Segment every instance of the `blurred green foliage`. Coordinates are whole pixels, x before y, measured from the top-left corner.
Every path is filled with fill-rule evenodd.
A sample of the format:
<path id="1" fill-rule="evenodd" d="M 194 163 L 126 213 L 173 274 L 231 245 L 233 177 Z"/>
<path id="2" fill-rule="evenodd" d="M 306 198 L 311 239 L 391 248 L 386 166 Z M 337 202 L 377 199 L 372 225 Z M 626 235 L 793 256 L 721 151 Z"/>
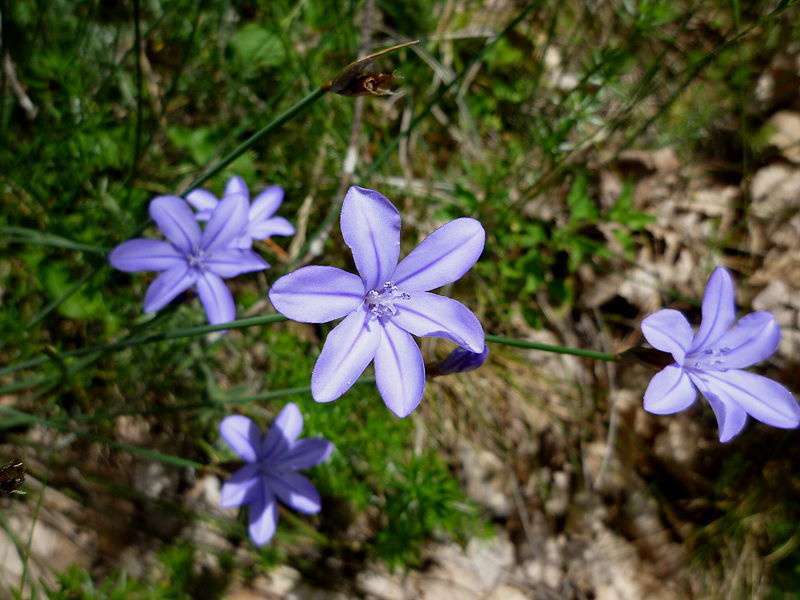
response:
<path id="1" fill-rule="evenodd" d="M 355 181 L 380 189 L 408 214 L 404 242 L 410 245 L 443 219 L 469 215 L 481 219 L 489 233 L 484 258 L 453 294 L 472 306 L 483 306 L 486 329 L 502 334 L 517 307 L 532 327 L 545 319 L 534 298 L 541 292 L 557 309 L 572 311 L 577 301 L 576 271 L 584 267 L 603 272 L 634 258 L 639 237 L 652 217 L 635 210 L 631 181 L 610 204 L 601 202 L 596 172 L 599 154 L 612 157 L 635 143 L 645 146 L 673 145 L 682 153 L 703 153 L 713 131 L 724 130 L 736 140 L 731 170 L 746 174 L 749 157 L 758 150 L 757 115 L 748 95 L 762 66 L 800 32 L 800 19 L 768 14 L 782 3 L 713 1 L 700 8 L 689 1 L 625 0 L 593 12 L 585 2 L 545 1 L 485 55 L 478 68 L 464 72 L 491 32 L 500 30 L 525 3 L 508 1 L 485 19 L 483 2 L 466 2 L 441 25 L 446 2 L 375 0 L 380 29 L 369 32 L 374 46 L 390 45 L 398 37 L 424 38 L 418 52 L 405 48 L 379 64 L 402 75 L 401 94 L 385 99 L 366 98 L 357 136 L 361 154 Z M 149 198 L 180 189 L 209 164 L 353 60 L 364 40 L 363 2 L 354 0 L 170 0 L 141 0 L 142 55 L 136 57 L 132 2 L 15 0 L 1 3 L 3 44 L 39 113 L 30 120 L 3 78 L 0 111 L 0 284 L 0 356 L 4 365 L 48 350 L 53 355 L 152 325 L 140 312 L 148 276 L 109 272 L 103 253 L 144 226 Z M 308 574 L 326 557 L 378 558 L 396 567 L 417 565 L 423 543 L 442 534 L 463 541 L 488 529 L 437 448 L 412 449 L 416 422 L 389 416 L 372 386 L 363 385 L 332 405 L 316 405 L 305 393 L 235 406 L 265 426 L 286 401 L 297 401 L 306 417 L 306 434 L 330 437 L 338 446 L 331 462 L 312 471 L 326 508 L 317 519 L 283 520 L 274 544 L 258 553 L 258 569 L 287 561 Z M 319 329 L 277 325 L 230 334 L 218 340 L 177 340 L 95 357 L 87 368 L 23 399 L 45 417 L 73 419 L 99 440 L 116 437 L 115 414 L 138 415 L 149 422 L 161 451 L 215 465 L 231 459 L 217 437 L 221 398 L 306 385 L 324 333 Z M 208 185 L 218 193 L 231 173 L 242 174 L 255 189 L 275 182 L 287 190 L 281 213 L 293 220 L 308 196 L 308 240 L 316 236 L 338 194 L 357 100 L 330 95 L 239 158 Z M 145 583 L 116 573 L 99 582 L 75 568 L 61 575 L 55 598 L 183 598 L 198 588 L 191 545 L 172 545 L 160 554 L 163 576 Z M 234 285 L 240 315 L 262 306 L 267 284 L 288 266 L 266 249 L 274 268 L 262 277 L 239 278 Z M 189 296 L 154 319 L 165 329 L 203 321 L 197 301 Z M 79 437 L 62 455 L 48 457 L 53 473 L 68 472 L 93 441 Z M 764 546 L 779 547 L 794 539 L 787 515 L 779 515 Z M 60 246 L 10 228 L 41 232 L 100 249 L 99 253 Z M 336 233 L 325 244 L 325 263 L 347 266 L 347 255 Z M 361 178 L 373 159 L 398 140 L 405 141 L 369 179 Z M 447 78 L 463 77 L 437 104 L 434 116 L 424 108 Z M 797 581 L 796 559 L 775 580 L 787 589 Z M 246 545 L 243 520 L 223 534 Z M 88 476 L 112 477 L 92 464 L 79 465 Z M 53 476 L 52 485 L 69 491 L 79 483 Z M 749 26 L 753 35 L 733 45 L 725 43 Z M 71 490 L 88 503 L 104 504 L 87 492 Z M 403 114 L 420 116 L 408 130 Z M 719 483 L 726 489 L 739 484 L 737 477 Z M 46 372 L 60 375 L 58 364 L 49 364 Z M 113 484 L 130 486 L 124 475 Z"/>
<path id="2" fill-rule="evenodd" d="M 208 573 L 197 573 L 195 567 L 195 549 L 185 543 L 164 548 L 157 556 L 158 564 L 154 575 L 143 579 L 132 578 L 123 572 L 118 572 L 110 575 L 99 582 L 94 581 L 90 573 L 76 565 L 59 574 L 57 585 L 47 591 L 47 597 L 53 600 L 190 600 L 196 598 L 206 598 L 217 597 L 224 592 L 226 582 L 212 576 Z"/>

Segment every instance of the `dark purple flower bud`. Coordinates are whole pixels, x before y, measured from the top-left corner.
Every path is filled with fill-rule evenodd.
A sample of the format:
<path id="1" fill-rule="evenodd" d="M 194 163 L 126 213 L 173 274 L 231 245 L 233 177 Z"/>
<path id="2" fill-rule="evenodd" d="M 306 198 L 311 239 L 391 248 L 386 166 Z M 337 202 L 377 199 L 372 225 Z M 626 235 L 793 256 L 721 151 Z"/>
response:
<path id="1" fill-rule="evenodd" d="M 451 352 L 447 357 L 437 364 L 433 365 L 429 370 L 430 377 L 465 372 L 477 369 L 484 364 L 489 354 L 488 345 L 485 345 L 483 350 L 479 353 L 473 352 L 462 347 L 458 347 Z"/>

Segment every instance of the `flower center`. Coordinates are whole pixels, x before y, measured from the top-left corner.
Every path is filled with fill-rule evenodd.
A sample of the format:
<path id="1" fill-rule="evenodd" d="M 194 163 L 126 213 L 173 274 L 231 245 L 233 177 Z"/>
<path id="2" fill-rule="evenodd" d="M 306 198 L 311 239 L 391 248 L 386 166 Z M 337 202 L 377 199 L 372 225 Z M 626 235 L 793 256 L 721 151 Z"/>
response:
<path id="1" fill-rule="evenodd" d="M 370 290 L 366 295 L 364 301 L 367 308 L 371 314 L 371 318 L 387 318 L 397 314 L 396 302 L 410 299 L 410 295 L 400 290 L 393 282 L 389 281 L 384 283 L 381 288 Z"/>
<path id="2" fill-rule="evenodd" d="M 188 263 L 190 267 L 200 270 L 206 270 L 207 266 L 206 262 L 208 258 L 207 253 L 203 249 L 199 248 L 194 248 L 191 253 L 187 257 Z"/>
<path id="3" fill-rule="evenodd" d="M 732 349 L 725 347 L 719 348 L 710 348 L 706 349 L 701 352 L 697 352 L 687 356 L 685 364 L 690 368 L 701 370 L 710 370 L 723 371 L 727 370 L 725 363 L 725 356 L 730 353 Z"/>

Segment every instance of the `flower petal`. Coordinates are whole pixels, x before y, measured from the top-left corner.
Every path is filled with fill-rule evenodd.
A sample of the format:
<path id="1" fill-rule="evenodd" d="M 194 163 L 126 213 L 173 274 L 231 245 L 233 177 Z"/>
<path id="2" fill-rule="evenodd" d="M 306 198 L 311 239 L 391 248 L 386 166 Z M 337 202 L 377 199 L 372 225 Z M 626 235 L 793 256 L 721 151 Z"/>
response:
<path id="1" fill-rule="evenodd" d="M 735 295 L 733 279 L 728 270 L 722 267 L 717 267 L 712 273 L 706 286 L 702 306 L 702 319 L 700 327 L 694 338 L 690 348 L 691 353 L 699 351 L 711 346 L 732 326 L 735 320 Z"/>
<path id="2" fill-rule="evenodd" d="M 386 405 L 393 413 L 402 418 L 408 416 L 419 404 L 423 396 L 425 384 L 425 369 L 421 351 L 412 336 L 391 321 L 386 321 L 383 325 L 384 332 L 375 355 L 375 372 L 378 389 Z"/>
<path id="3" fill-rule="evenodd" d="M 207 190 L 203 189 L 194 189 L 185 196 L 186 200 L 198 213 L 194 216 L 198 220 L 207 220 L 211 213 L 216 207 L 219 201 L 216 196 Z M 206 218 L 201 218 L 202 215 Z"/>
<path id="4" fill-rule="evenodd" d="M 235 304 L 231 292 L 220 277 L 210 272 L 204 272 L 197 280 L 197 291 L 206 313 L 209 323 L 214 325 L 229 322 L 235 320 Z"/>
<path id="5" fill-rule="evenodd" d="M 260 447 L 261 433 L 258 428 L 252 420 L 242 415 L 231 415 L 224 418 L 220 424 L 220 434 L 223 439 L 234 452 L 244 461 L 250 463 L 254 463 L 258 458 L 258 452 Z"/>
<path id="6" fill-rule="evenodd" d="M 269 264 L 253 251 L 233 248 L 219 250 L 214 252 L 207 258 L 206 263 L 209 270 L 223 278 L 231 278 L 243 273 L 258 271 L 269 268 Z"/>
<path id="7" fill-rule="evenodd" d="M 206 251 L 213 251 L 226 248 L 237 238 L 243 234 L 247 226 L 247 218 L 248 204 L 246 198 L 240 195 L 228 195 L 220 202 L 214 210 L 202 234 L 201 246 Z"/>
<path id="8" fill-rule="evenodd" d="M 275 419 L 264 437 L 260 447 L 260 457 L 264 460 L 273 461 L 285 455 L 301 433 L 303 426 L 303 416 L 295 403 L 287 403 Z"/>
<path id="9" fill-rule="evenodd" d="M 163 272 L 156 277 L 150 285 L 145 295 L 144 304 L 144 310 L 148 313 L 160 310 L 180 294 L 195 284 L 197 277 L 196 272 L 185 263 L 181 263 Z"/>
<path id="10" fill-rule="evenodd" d="M 231 508 L 247 504 L 253 500 L 253 487 L 260 482 L 258 465 L 254 464 L 247 464 L 235 472 L 223 485 L 221 489 L 220 504 L 221 508 Z"/>
<path id="11" fill-rule="evenodd" d="M 115 247 L 109 255 L 109 262 L 116 269 L 127 272 L 148 271 L 163 271 L 180 264 L 185 264 L 185 257 L 170 243 L 162 240 L 142 239 L 131 239 Z"/>
<path id="12" fill-rule="evenodd" d="M 284 197 L 284 191 L 282 187 L 275 185 L 266 188 L 257 195 L 249 209 L 249 218 L 251 222 L 262 221 L 269 219 L 277 210 L 282 202 Z"/>
<path id="13" fill-rule="evenodd" d="M 381 326 L 376 322 L 370 322 L 368 315 L 363 309 L 358 309 L 350 314 L 329 333 L 313 370 L 311 385 L 313 398 L 318 402 L 328 402 L 337 399 L 349 389 L 373 359 L 381 337 Z"/>
<path id="14" fill-rule="evenodd" d="M 399 263 L 391 279 L 397 286 L 405 291 L 428 291 L 458 280 L 474 265 L 483 251 L 485 240 L 485 232 L 480 222 L 471 218 L 458 218 L 440 227 L 432 233 Z"/>
<path id="15" fill-rule="evenodd" d="M 644 319 L 640 325 L 645 338 L 656 349 L 671 353 L 678 364 L 682 364 L 693 338 L 693 332 L 691 326 L 682 313 L 673 309 L 662 309 Z"/>
<path id="16" fill-rule="evenodd" d="M 232 242 L 232 247 L 237 249 L 244 250 L 251 250 L 253 243 L 253 239 L 246 231 L 243 235 Z"/>
<path id="17" fill-rule="evenodd" d="M 351 249 L 356 266 L 368 291 L 376 288 L 389 280 L 396 267 L 400 249 L 400 214 L 390 201 L 378 192 L 352 185 L 344 198 L 340 221 L 340 225 L 344 240 Z"/>
<path id="18" fill-rule="evenodd" d="M 738 369 L 756 364 L 770 357 L 777 349 L 781 339 L 781 330 L 771 312 L 759 311 L 747 315 L 739 320 L 730 330 L 717 340 L 714 346 L 723 353 L 721 359 L 726 368 Z"/>
<path id="19" fill-rule="evenodd" d="M 276 474 L 267 475 L 267 484 L 277 497 L 285 504 L 297 512 L 308 514 L 317 514 L 321 508 L 321 500 L 318 492 L 311 482 L 301 474 L 290 472 Z"/>
<path id="20" fill-rule="evenodd" d="M 800 423 L 800 407 L 791 392 L 779 383 L 757 374 L 735 369 L 724 371 L 706 371 L 694 377 L 703 379 L 710 392 L 722 400 L 736 403 L 752 417 L 771 426 L 782 428 L 796 428 Z"/>
<path id="21" fill-rule="evenodd" d="M 161 196 L 153 199 L 148 206 L 150 215 L 166 238 L 178 248 L 186 253 L 190 252 L 198 246 L 201 236 L 200 229 L 196 221 L 195 216 L 188 204 L 181 198 L 174 196 Z"/>
<path id="22" fill-rule="evenodd" d="M 231 176 L 227 182 L 224 192 L 224 197 L 235 195 L 242 197 L 249 202 L 249 190 L 246 183 L 242 177 L 238 176 Z"/>
<path id="23" fill-rule="evenodd" d="M 394 303 L 398 313 L 392 316 L 392 321 L 408 332 L 419 337 L 428 336 L 445 338 L 475 353 L 480 353 L 485 346 L 483 329 L 478 319 L 466 306 L 455 300 L 429 292 L 411 292 L 409 299 Z"/>
<path id="24" fill-rule="evenodd" d="M 353 311 L 363 302 L 365 294 L 364 285 L 358 276 L 334 267 L 320 266 L 308 266 L 277 279 L 269 291 L 269 298 L 276 310 L 290 319 L 301 322 L 322 323 L 340 318 Z"/>
<path id="25" fill-rule="evenodd" d="M 274 217 L 261 221 L 251 221 L 248 227 L 247 234 L 255 239 L 265 239 L 275 235 L 282 236 L 290 236 L 294 234 L 295 230 L 291 223 L 286 219 L 282 217 Z"/>
<path id="26" fill-rule="evenodd" d="M 327 460 L 334 449 L 334 445 L 326 439 L 321 437 L 298 439 L 292 446 L 288 453 L 281 457 L 278 465 L 280 469 L 295 470 L 304 469 L 313 467 Z"/>
<path id="27" fill-rule="evenodd" d="M 729 441 L 735 436 L 741 432 L 745 425 L 747 420 L 747 412 L 733 401 L 724 399 L 718 396 L 706 389 L 703 394 L 714 412 L 718 425 L 720 442 L 724 443 Z"/>
<path id="28" fill-rule="evenodd" d="M 262 489 L 260 497 L 255 501 L 251 503 L 249 511 L 249 525 L 248 530 L 251 539 L 256 546 L 262 546 L 268 543 L 274 535 L 276 530 L 278 518 L 277 504 L 275 498 L 264 482 L 260 482 Z"/>
<path id="29" fill-rule="evenodd" d="M 681 367 L 674 365 L 670 365 L 658 372 L 651 380 L 644 394 L 644 406 L 645 410 L 654 414 L 663 415 L 679 412 L 689 407 L 696 400 L 697 392 L 689 377 Z"/>

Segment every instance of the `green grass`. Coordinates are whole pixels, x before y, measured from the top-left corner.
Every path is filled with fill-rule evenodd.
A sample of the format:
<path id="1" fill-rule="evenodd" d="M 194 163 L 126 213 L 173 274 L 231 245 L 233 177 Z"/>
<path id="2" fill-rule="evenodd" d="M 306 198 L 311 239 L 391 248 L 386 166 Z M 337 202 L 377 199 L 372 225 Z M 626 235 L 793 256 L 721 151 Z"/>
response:
<path id="1" fill-rule="evenodd" d="M 277 183 L 287 190 L 281 213 L 293 220 L 308 197 L 306 249 L 315 238 L 324 240 L 324 263 L 349 266 L 339 234 L 322 235 L 335 218 L 357 101 L 363 104 L 355 182 L 380 189 L 404 210 L 404 251 L 444 220 L 469 214 L 481 220 L 488 233 L 485 255 L 471 275 L 454 286 L 451 295 L 480 310 L 487 332 L 513 336 L 510 316 L 518 310 L 531 327 L 541 327 L 546 320 L 536 296 L 568 315 L 581 291 L 576 273 L 583 268 L 606 274 L 632 261 L 651 216 L 634 209 L 630 181 L 610 204 L 599 200 L 598 165 L 630 147 L 674 146 L 683 157 L 716 158 L 710 141 L 721 130 L 733 136 L 724 167 L 740 179 L 749 173 L 760 144 L 752 90 L 764 65 L 800 33 L 795 3 L 643 0 L 608 4 L 595 14 L 579 1 L 508 2 L 497 14 L 485 14 L 480 2 L 466 2 L 444 17 L 445 1 L 374 2 L 384 27 L 372 35 L 375 48 L 408 38 L 422 39 L 418 49 L 405 48 L 379 61 L 380 68 L 402 75 L 397 97 L 358 99 L 314 92 L 359 54 L 363 1 L 153 1 L 109 4 L 95 0 L 1 1 L 3 42 L 39 114 L 28 120 L 5 76 L 0 83 L 0 332 L 0 387 L 25 415 L 0 415 L 0 442 L 21 445 L 35 422 L 79 433 L 65 452 L 29 448 L 38 476 L 89 504 L 102 508 L 105 496 L 127 490 L 138 509 L 174 511 L 184 524 L 206 517 L 141 499 L 124 471 L 115 475 L 81 458 L 93 448 L 104 447 L 109 463 L 131 466 L 129 455 L 167 463 L 159 455 L 222 470 L 230 458 L 217 437 L 218 420 L 233 409 L 249 415 L 265 426 L 287 401 L 297 401 L 306 417 L 306 433 L 327 436 L 338 446 L 332 462 L 311 472 L 326 506 L 319 518 L 284 520 L 273 545 L 258 555 L 257 569 L 287 562 L 311 578 L 323 554 L 361 563 L 375 557 L 396 568 L 420 565 L 423 544 L 442 535 L 462 541 L 487 532 L 486 519 L 466 500 L 447 456 L 434 444 L 415 451 L 416 419 L 397 420 L 387 412 L 372 385 L 358 386 L 336 403 L 318 406 L 303 391 L 325 332 L 281 322 L 229 333 L 221 339 L 175 338 L 110 351 L 102 345 L 204 324 L 198 301 L 189 297 L 153 318 L 140 315 L 148 276 L 117 273 L 106 267 L 105 251 L 148 226 L 146 204 L 154 195 L 185 190 L 199 180 L 218 193 L 229 175 L 240 174 L 254 187 Z M 198 583 L 190 566 L 194 548 L 168 545 L 161 558 L 165 575 L 155 583 L 130 580 L 110 562 L 89 573 L 74 569 L 60 576 L 56 598 L 190 598 Z M 267 250 L 264 255 L 275 266 L 262 277 L 241 277 L 233 284 L 240 318 L 262 303 L 268 286 L 289 264 Z M 136 450 L 119 443 L 116 418 L 125 413 L 150 423 L 153 445 Z M 792 539 L 789 516 L 779 508 L 764 543 L 765 555 Z M 72 478 L 46 476 L 71 468 L 108 484 L 106 493 L 91 494 Z M 777 563 L 776 586 L 788 589 L 798 576 L 789 558 Z M 243 522 L 213 524 L 230 539 L 247 547 Z M 546 65 L 556 51 L 570 86 L 560 86 Z M 223 401 L 286 388 L 290 393 L 245 402 Z M 499 30 L 515 25 L 490 45 L 478 29 Z M 735 478 L 719 483 L 725 491 L 742 483 Z M 465 34 L 442 40 L 441 32 Z M 600 229 L 613 231 L 613 245 Z"/>

